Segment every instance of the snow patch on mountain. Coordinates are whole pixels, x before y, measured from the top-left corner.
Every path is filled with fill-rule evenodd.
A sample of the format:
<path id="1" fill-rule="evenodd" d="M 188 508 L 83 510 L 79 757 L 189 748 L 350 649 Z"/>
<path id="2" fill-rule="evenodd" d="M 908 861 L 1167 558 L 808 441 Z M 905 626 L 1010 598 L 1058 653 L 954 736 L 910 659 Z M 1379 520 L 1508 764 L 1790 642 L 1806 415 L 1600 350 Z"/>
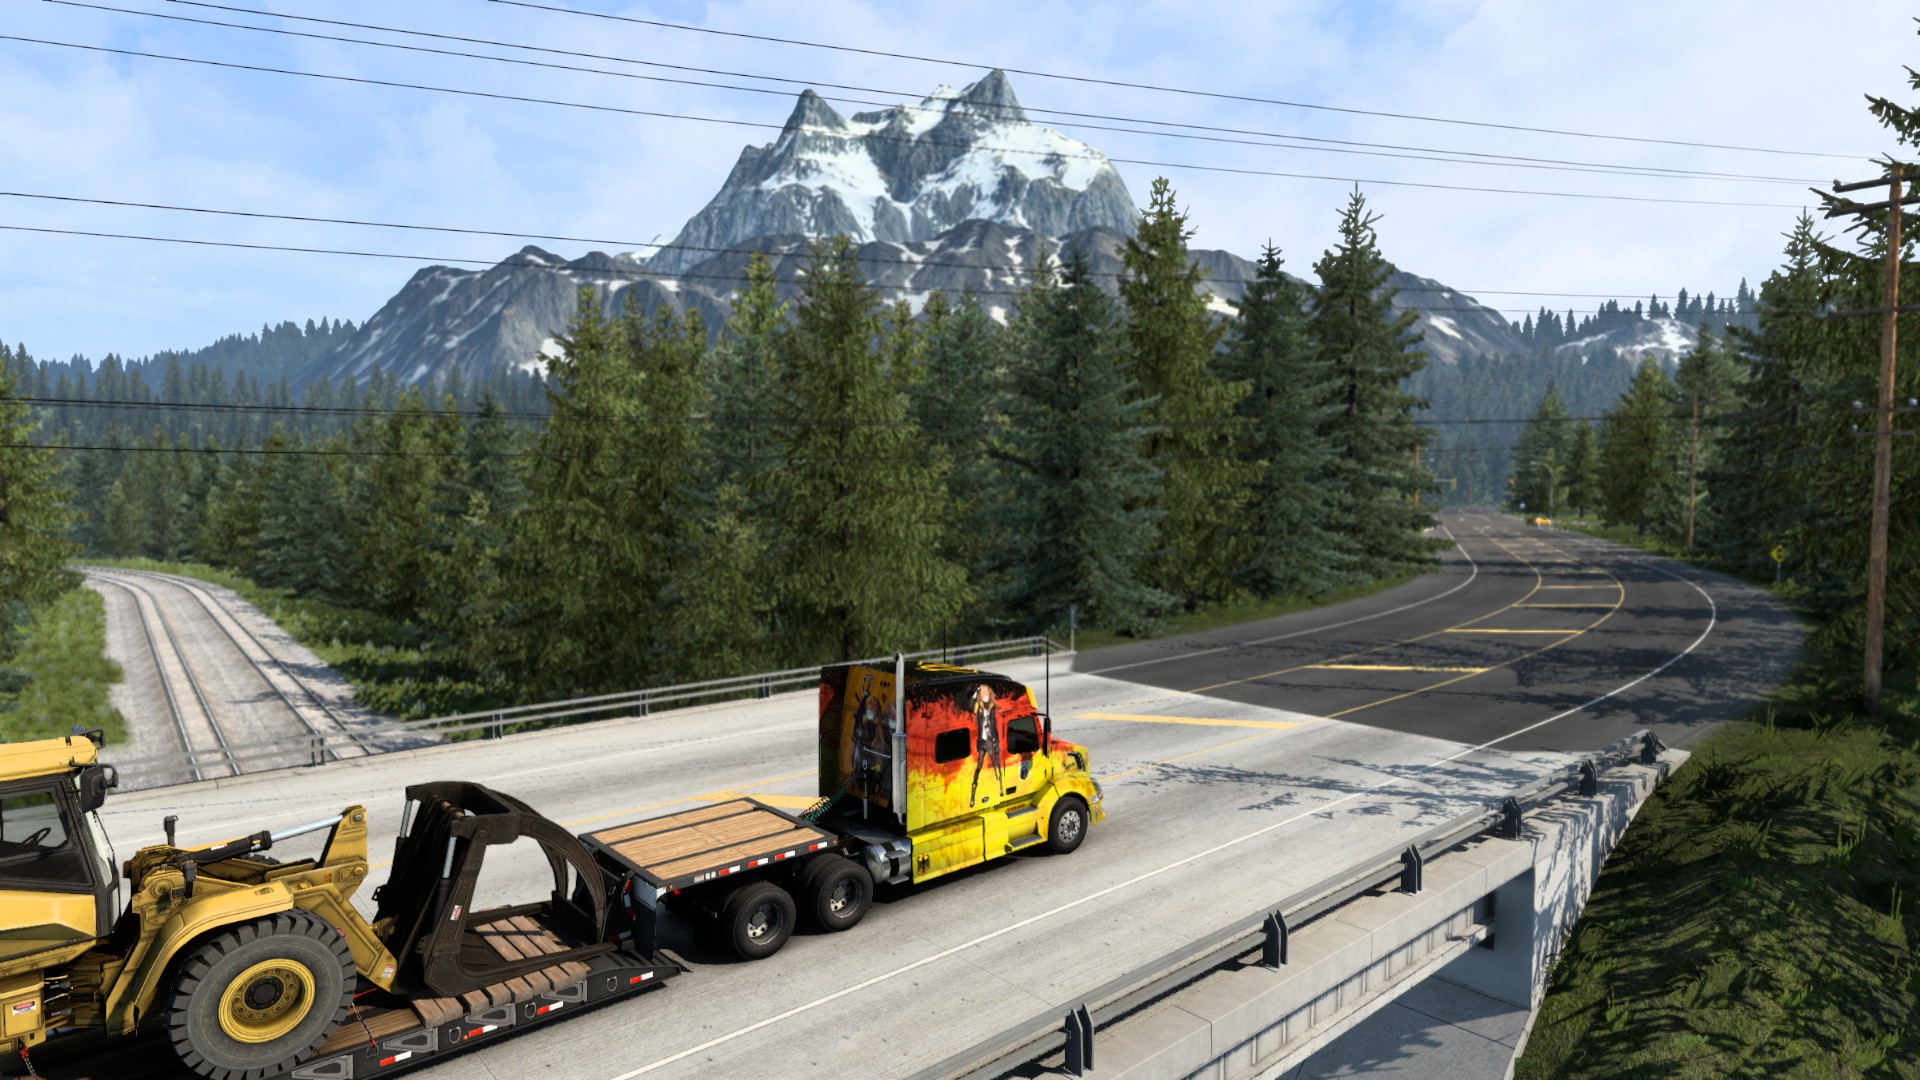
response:
<path id="1" fill-rule="evenodd" d="M 744 149 L 722 190 L 648 264 L 655 269 L 681 273 L 715 253 L 760 236 L 846 234 L 856 241 L 929 241 L 964 221 L 983 218 L 1053 236 L 1100 226 L 1130 234 L 1138 212 L 1120 177 L 1104 154 L 1087 144 L 1028 121 L 1004 73 L 997 70 L 959 91 L 943 85 L 919 102 L 843 117 L 811 90 L 804 91 L 775 142 Z"/>

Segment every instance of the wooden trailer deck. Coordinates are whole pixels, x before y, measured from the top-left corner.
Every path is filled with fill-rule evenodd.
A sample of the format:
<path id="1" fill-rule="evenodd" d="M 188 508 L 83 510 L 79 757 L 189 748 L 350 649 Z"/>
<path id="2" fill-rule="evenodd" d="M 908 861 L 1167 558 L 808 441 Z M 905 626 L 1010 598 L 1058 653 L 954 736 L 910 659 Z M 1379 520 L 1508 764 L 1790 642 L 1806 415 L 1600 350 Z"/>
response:
<path id="1" fill-rule="evenodd" d="M 744 798 L 580 835 L 583 842 L 621 861 L 660 888 L 679 888 L 825 849 L 837 843 L 837 835 L 750 798 Z"/>

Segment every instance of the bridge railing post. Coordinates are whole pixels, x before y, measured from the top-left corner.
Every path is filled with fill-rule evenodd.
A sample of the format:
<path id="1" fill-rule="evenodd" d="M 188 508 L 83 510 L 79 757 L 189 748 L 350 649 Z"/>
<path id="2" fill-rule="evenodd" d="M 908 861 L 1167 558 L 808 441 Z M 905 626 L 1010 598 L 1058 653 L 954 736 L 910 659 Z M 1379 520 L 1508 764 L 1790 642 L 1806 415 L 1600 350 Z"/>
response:
<path id="1" fill-rule="evenodd" d="M 1262 949 L 1262 965 L 1276 969 L 1288 963 L 1289 950 L 1288 929 L 1283 911 L 1274 911 L 1267 916 L 1263 923 L 1264 937 Z"/>
<path id="2" fill-rule="evenodd" d="M 1592 759 L 1581 761 L 1579 768 L 1579 794 L 1584 797 L 1592 797 L 1597 795 L 1598 790 L 1596 769 Z"/>
<path id="3" fill-rule="evenodd" d="M 1094 1025 L 1087 1007 L 1083 1003 L 1067 1014 L 1065 1022 L 1066 1041 L 1064 1071 L 1068 1075 L 1078 1077 L 1083 1076 L 1094 1067 Z"/>
<path id="4" fill-rule="evenodd" d="M 1510 796 L 1503 801 L 1501 809 L 1500 835 L 1503 839 L 1519 840 L 1522 830 L 1522 811 L 1516 799 Z"/>
<path id="5" fill-rule="evenodd" d="M 1419 893 L 1423 886 L 1423 861 L 1420 853 L 1416 847 L 1409 845 L 1401 855 L 1402 867 L 1400 885 L 1401 891 L 1408 893 Z"/>
<path id="6" fill-rule="evenodd" d="M 1650 765 L 1657 763 L 1660 753 L 1666 749 L 1663 743 L 1655 733 L 1650 730 L 1643 734 L 1640 758 L 1640 763 Z"/>

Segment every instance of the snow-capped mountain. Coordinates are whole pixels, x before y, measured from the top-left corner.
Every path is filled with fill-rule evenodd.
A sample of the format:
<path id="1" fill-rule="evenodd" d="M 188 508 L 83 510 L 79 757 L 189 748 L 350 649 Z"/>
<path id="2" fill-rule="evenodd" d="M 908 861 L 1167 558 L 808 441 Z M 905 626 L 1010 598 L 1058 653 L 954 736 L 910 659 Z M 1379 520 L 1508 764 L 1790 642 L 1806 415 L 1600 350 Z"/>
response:
<path id="1" fill-rule="evenodd" d="M 780 137 L 767 146 L 746 148 L 718 195 L 656 255 L 590 253 L 573 261 L 531 245 L 485 271 L 436 266 L 421 270 L 347 341 L 316 363 L 301 379 L 364 380 L 373 369 L 385 369 L 406 385 L 435 381 L 456 369 L 469 379 L 543 370 L 574 314 L 579 288 L 589 285 L 609 314 L 628 304 L 699 311 L 712 328 L 726 317 L 751 251 L 768 254 L 783 294 L 792 297 L 814 238 L 843 232 L 856 239 L 862 268 L 887 300 L 921 305 L 932 292 L 973 290 L 1002 317 L 1041 259 L 1071 247 L 1087 251 L 1097 280 L 1116 288 L 1122 270 L 1118 252 L 1134 229 L 1139 214 L 1118 173 L 1099 150 L 1027 121 L 1004 74 L 997 71 L 959 91 L 943 87 L 919 103 L 843 118 L 811 91 L 802 93 Z M 1468 353 L 1519 354 L 1528 351 L 1512 326 L 1496 312 L 1432 280 L 1395 272 L 1396 306 L 1417 311 L 1430 359 L 1447 364 Z M 1194 250 L 1191 257 L 1207 274 L 1215 312 L 1226 318 L 1255 271 L 1252 262 L 1223 250 Z"/>
<path id="2" fill-rule="evenodd" d="M 825 236 L 844 233 L 857 241 L 927 242 L 966 220 L 983 219 L 1026 228 L 1044 236 L 1059 236 L 1099 226 L 1130 234 L 1138 212 L 1117 171 L 1098 149 L 1028 121 L 1005 74 L 997 70 L 959 91 L 943 85 L 919 103 L 843 117 L 811 90 L 803 92 L 777 140 L 767 145 L 745 147 L 720 192 L 649 262 L 653 268 L 675 272 L 689 269 L 719 249 L 732 248 L 757 237 L 790 234 Z"/>
<path id="3" fill-rule="evenodd" d="M 1570 354 L 1588 357 L 1609 353 L 1637 363 L 1643 355 L 1651 354 L 1664 365 L 1670 368 L 1677 365 L 1683 354 L 1692 351 L 1699 341 L 1699 332 L 1696 326 L 1671 318 L 1656 318 L 1635 321 L 1603 333 L 1563 343 L 1554 351 L 1564 355 Z"/>

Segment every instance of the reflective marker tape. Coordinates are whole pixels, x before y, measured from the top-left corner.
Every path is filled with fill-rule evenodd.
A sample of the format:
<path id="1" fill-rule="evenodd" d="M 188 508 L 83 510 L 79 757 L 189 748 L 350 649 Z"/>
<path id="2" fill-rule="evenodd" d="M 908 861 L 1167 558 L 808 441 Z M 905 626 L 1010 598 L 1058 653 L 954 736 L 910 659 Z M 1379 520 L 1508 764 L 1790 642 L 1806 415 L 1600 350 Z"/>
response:
<path id="1" fill-rule="evenodd" d="M 560 1009 L 564 1006 L 565 1002 L 557 1001 L 541 1007 L 535 1010 L 535 1015 L 543 1015 Z"/>
<path id="2" fill-rule="evenodd" d="M 498 1026 L 489 1024 L 469 1030 L 466 1037 L 471 1038 L 497 1030 Z"/>
<path id="3" fill-rule="evenodd" d="M 637 984 L 652 978 L 653 972 L 647 972 L 636 976 L 630 977 L 629 981 L 629 985 Z"/>
<path id="4" fill-rule="evenodd" d="M 405 1061 L 413 1056 L 413 1051 L 406 1051 L 399 1054 L 383 1059 L 379 1063 L 379 1067 L 386 1067 L 396 1063 Z"/>

